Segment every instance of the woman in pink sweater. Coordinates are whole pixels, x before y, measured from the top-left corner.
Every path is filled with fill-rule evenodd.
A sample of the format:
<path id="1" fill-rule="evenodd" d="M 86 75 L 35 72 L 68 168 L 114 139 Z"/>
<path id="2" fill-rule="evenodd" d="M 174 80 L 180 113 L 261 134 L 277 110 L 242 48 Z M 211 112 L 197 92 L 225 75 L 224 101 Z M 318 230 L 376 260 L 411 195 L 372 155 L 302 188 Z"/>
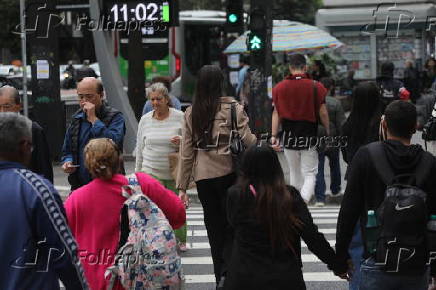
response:
<path id="1" fill-rule="evenodd" d="M 73 234 L 77 241 L 79 247 L 78 254 L 85 270 L 86 277 L 92 290 L 104 290 L 107 286 L 107 282 L 104 277 L 105 270 L 112 265 L 116 254 L 120 237 L 120 213 L 126 199 L 121 195 L 121 187 L 128 184 L 127 178 L 118 173 L 120 161 L 120 154 L 116 145 L 109 138 L 92 139 L 85 148 L 85 164 L 95 179 L 90 183 L 74 191 L 65 202 L 65 206 L 68 222 Z M 174 229 L 180 228 L 186 222 L 186 215 L 184 206 L 180 199 L 170 191 L 166 189 L 160 183 L 144 173 L 135 173 L 141 186 L 142 192 L 150 198 L 164 213 Z M 117 289 L 123 289 L 119 284 Z"/>

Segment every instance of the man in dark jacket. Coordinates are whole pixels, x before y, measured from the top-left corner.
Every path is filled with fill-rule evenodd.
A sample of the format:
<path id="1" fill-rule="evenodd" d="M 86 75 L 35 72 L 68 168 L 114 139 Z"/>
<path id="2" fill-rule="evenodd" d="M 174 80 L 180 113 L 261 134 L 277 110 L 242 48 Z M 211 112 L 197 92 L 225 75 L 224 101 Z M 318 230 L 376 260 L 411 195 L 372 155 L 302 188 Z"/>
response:
<path id="1" fill-rule="evenodd" d="M 428 274 L 426 265 L 427 261 L 422 261 L 422 266 L 409 269 L 410 273 L 399 275 L 387 273 L 378 265 L 374 264 L 374 255 L 370 254 L 366 244 L 368 233 L 366 229 L 368 210 L 378 209 L 385 197 L 385 191 L 387 186 L 377 172 L 376 167 L 369 150 L 370 146 L 377 143 L 373 143 L 359 149 L 353 159 L 350 170 L 346 190 L 338 218 L 336 251 L 340 259 L 349 260 L 348 250 L 356 224 L 360 219 L 360 226 L 365 244 L 365 251 L 363 257 L 366 260 L 362 263 L 360 289 L 427 289 Z M 386 108 L 384 121 L 382 123 L 383 130 L 387 133 L 387 140 L 381 143 L 387 162 L 392 169 L 395 176 L 402 174 L 415 174 L 417 169 L 421 168 L 421 160 L 429 160 L 430 165 L 423 176 L 423 180 L 421 188 L 427 195 L 426 203 L 429 214 L 436 214 L 436 208 L 436 163 L 434 158 L 422 149 L 420 145 L 413 145 L 409 142 L 416 129 L 416 109 L 413 104 L 402 101 L 394 101 Z M 391 288 L 384 288 L 380 285 L 384 285 Z"/>
<path id="2" fill-rule="evenodd" d="M 36 173 L 41 175 L 53 183 L 53 169 L 50 154 L 48 143 L 43 129 L 37 122 L 28 120 L 31 122 L 32 130 L 32 138 L 33 150 L 29 169 Z M 22 108 L 21 100 L 18 91 L 13 87 L 5 86 L 0 89 L 0 112 L 10 112 L 19 113 Z"/>
<path id="3" fill-rule="evenodd" d="M 0 289 L 10 290 L 15 289 L 32 289 L 59 290 L 59 278 L 67 289 L 88 289 L 83 269 L 77 256 L 77 245 L 68 227 L 65 217 L 65 211 L 60 196 L 49 181 L 26 169 L 25 166 L 30 162 L 32 145 L 30 121 L 25 117 L 15 113 L 0 113 L 0 185 L 0 210 L 2 214 L 0 221 Z"/>
<path id="4" fill-rule="evenodd" d="M 395 67 L 392 62 L 386 62 L 381 64 L 381 73 L 377 80 L 377 84 L 380 88 L 381 100 L 385 107 L 391 102 L 395 100 L 399 100 L 400 99 L 406 101 L 410 99 L 410 93 L 404 86 L 403 82 L 394 78 L 394 73 Z"/>
<path id="5" fill-rule="evenodd" d="M 319 150 L 318 155 L 318 172 L 316 176 L 315 196 L 316 200 L 315 206 L 320 207 L 325 206 L 326 196 L 326 186 L 324 172 L 325 157 L 329 158 L 330 176 L 330 188 L 332 196 L 337 196 L 341 191 L 341 177 L 339 141 L 342 125 L 344 124 L 346 117 L 340 101 L 334 97 L 335 83 L 333 79 L 328 77 L 324 77 L 320 81 L 328 91 L 326 98 L 326 105 L 329 117 L 330 138 L 334 142 L 325 141 L 331 145 L 330 147 L 325 148 L 325 150 Z M 318 136 L 326 136 L 325 128 L 319 124 L 318 129 Z"/>
<path id="6" fill-rule="evenodd" d="M 65 173 L 69 174 L 68 180 L 71 186 L 72 191 L 90 182 L 92 178 L 85 166 L 83 149 L 90 139 L 99 138 L 107 138 L 112 139 L 119 148 L 122 149 L 125 132 L 125 123 L 122 113 L 110 107 L 103 102 L 104 92 L 102 84 L 100 81 L 92 77 L 87 77 L 77 84 L 77 92 L 81 109 L 73 115 L 72 121 L 66 133 L 62 150 L 62 167 Z"/>

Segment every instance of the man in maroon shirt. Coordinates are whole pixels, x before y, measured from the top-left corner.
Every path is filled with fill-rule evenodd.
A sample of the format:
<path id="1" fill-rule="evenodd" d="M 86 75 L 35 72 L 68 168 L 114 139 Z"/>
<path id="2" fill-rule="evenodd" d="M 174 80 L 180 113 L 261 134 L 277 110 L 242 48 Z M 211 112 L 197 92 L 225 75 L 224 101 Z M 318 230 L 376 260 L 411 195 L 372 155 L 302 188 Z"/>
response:
<path id="1" fill-rule="evenodd" d="M 285 147 L 284 151 L 290 170 L 290 183 L 299 190 L 304 200 L 308 203 L 313 195 L 316 181 L 316 176 L 318 169 L 318 154 L 316 148 L 319 143 L 317 136 L 317 127 L 319 121 L 326 129 L 327 135 L 329 135 L 329 118 L 325 103 L 325 98 L 327 91 L 323 85 L 311 79 L 307 73 L 306 58 L 300 54 L 291 55 L 290 62 L 290 72 L 291 74 L 273 88 L 273 93 L 274 111 L 272 117 L 272 135 L 271 142 L 276 149 L 281 144 Z M 281 140 L 277 138 L 279 129 L 279 125 L 281 125 L 283 133 Z"/>

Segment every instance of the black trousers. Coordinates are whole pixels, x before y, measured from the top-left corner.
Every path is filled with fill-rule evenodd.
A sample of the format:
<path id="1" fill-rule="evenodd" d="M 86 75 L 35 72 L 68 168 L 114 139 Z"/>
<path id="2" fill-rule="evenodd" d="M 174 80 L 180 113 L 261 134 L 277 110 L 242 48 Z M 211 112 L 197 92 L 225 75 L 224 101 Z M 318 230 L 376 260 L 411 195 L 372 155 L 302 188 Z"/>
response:
<path id="1" fill-rule="evenodd" d="M 210 245 L 216 280 L 218 282 L 221 276 L 225 275 L 228 263 L 230 260 L 233 241 L 233 230 L 230 226 L 227 220 L 227 189 L 235 183 L 236 179 L 236 175 L 232 173 L 232 174 L 216 178 L 196 181 L 198 196 L 203 207 L 204 215 L 204 221 L 207 232 Z"/>

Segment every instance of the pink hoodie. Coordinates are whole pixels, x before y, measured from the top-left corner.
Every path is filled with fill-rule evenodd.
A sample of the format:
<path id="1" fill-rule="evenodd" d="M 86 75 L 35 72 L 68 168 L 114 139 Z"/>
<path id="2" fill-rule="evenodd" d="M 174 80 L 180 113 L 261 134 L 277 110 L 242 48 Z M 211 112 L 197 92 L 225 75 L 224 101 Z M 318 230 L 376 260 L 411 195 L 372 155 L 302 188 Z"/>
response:
<path id="1" fill-rule="evenodd" d="M 84 268 L 86 277 L 90 286 L 91 290 L 106 290 L 106 282 L 104 278 L 104 273 L 107 268 L 112 265 L 120 237 L 120 214 L 125 199 L 121 194 L 121 187 L 129 183 L 123 175 L 117 174 L 111 180 L 95 179 L 88 184 L 74 191 L 65 202 L 65 206 L 68 222 L 72 232 L 77 241 L 79 247 L 78 254 Z M 175 193 L 165 188 L 156 180 L 144 173 L 136 173 L 143 192 L 163 211 L 174 229 L 180 228 L 186 221 L 186 212 L 183 204 Z"/>

